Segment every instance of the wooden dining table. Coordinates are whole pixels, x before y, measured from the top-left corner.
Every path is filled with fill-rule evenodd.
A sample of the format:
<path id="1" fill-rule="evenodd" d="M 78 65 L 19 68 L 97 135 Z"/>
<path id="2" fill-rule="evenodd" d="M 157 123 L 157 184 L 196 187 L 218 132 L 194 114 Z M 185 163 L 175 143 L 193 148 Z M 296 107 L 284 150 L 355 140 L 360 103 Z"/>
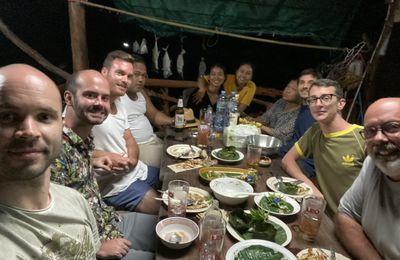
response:
<path id="1" fill-rule="evenodd" d="M 295 254 L 306 248 L 320 248 L 331 249 L 347 257 L 348 254 L 340 243 L 334 232 L 334 225 L 332 220 L 326 215 L 323 217 L 319 232 L 314 242 L 305 241 L 301 236 L 299 228 L 299 214 L 279 218 L 287 224 L 292 232 L 292 241 L 285 247 Z M 209 183 L 200 178 L 199 173 L 199 168 L 176 173 L 167 166 L 184 161 L 171 156 L 164 152 L 160 169 L 161 180 L 162 184 L 162 190 L 167 190 L 169 181 L 178 179 L 187 181 L 191 186 L 203 189 L 212 194 Z M 156 260 L 175 259 L 185 259 L 189 260 L 198 259 L 199 251 L 199 242 L 198 238 L 192 245 L 187 248 L 180 250 L 173 250 L 166 247 L 158 240 L 156 256 Z M 260 192 L 269 191 L 265 181 L 272 176 L 288 176 L 281 167 L 281 158 L 272 156 L 272 164 L 267 167 L 256 166 L 257 180 L 254 186 L 254 192 Z M 187 129 L 181 133 L 175 133 L 172 129 L 167 129 L 164 139 L 164 150 L 170 146 L 176 144 L 188 144 L 195 145 L 196 141 L 195 137 L 190 134 L 191 132 Z M 221 257 L 221 259 L 225 259 L 225 255 L 228 249 L 238 241 L 226 231 Z M 241 207 L 244 209 L 249 209 L 255 207 L 253 196 L 249 196 L 247 202 L 234 207 L 220 203 L 220 208 L 229 211 L 236 207 Z M 225 164 L 218 161 L 217 167 L 231 167 L 248 169 L 245 158 L 243 160 L 234 164 Z M 208 152 L 223 145 L 221 139 L 215 139 L 209 143 Z M 160 219 L 168 217 L 168 211 L 165 203 L 161 203 L 159 214 Z M 186 217 L 198 222 L 197 215 L 187 213 Z M 245 155 L 246 149 L 237 149 Z"/>

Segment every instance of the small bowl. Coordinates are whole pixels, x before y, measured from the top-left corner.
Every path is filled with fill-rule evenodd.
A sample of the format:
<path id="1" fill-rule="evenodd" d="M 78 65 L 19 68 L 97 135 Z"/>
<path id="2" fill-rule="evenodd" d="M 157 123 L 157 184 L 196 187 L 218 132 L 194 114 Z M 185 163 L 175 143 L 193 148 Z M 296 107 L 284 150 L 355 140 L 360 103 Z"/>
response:
<path id="1" fill-rule="evenodd" d="M 259 165 L 265 167 L 269 166 L 273 163 L 272 162 L 271 158 L 270 158 L 266 156 L 262 156 L 259 161 Z"/>
<path id="2" fill-rule="evenodd" d="M 156 225 L 156 232 L 162 243 L 166 246 L 171 249 L 182 249 L 187 247 L 198 237 L 199 233 L 199 228 L 197 224 L 193 221 L 189 219 L 181 217 L 170 217 L 162 220 Z M 173 233 L 180 237 L 181 242 L 171 242 L 170 240 Z"/>
<path id="3" fill-rule="evenodd" d="M 210 186 L 216 198 L 222 203 L 229 205 L 238 205 L 247 201 L 249 195 L 245 195 L 235 196 L 239 193 L 250 193 L 254 192 L 253 187 L 248 183 L 238 179 L 225 177 L 223 178 L 219 178 L 215 179 L 210 182 Z"/>
<path id="4" fill-rule="evenodd" d="M 275 137 L 267 135 L 251 135 L 247 137 L 247 143 L 250 144 L 254 144 L 262 148 L 263 153 L 268 155 L 272 155 L 277 153 L 282 144 L 281 140 Z"/>

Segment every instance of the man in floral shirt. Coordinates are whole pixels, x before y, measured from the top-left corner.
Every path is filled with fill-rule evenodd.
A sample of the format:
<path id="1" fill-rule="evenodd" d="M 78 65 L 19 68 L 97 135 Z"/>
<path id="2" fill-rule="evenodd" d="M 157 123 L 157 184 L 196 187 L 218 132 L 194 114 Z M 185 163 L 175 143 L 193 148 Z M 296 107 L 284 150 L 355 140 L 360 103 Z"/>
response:
<path id="1" fill-rule="evenodd" d="M 52 163 L 52 181 L 75 189 L 81 192 L 88 201 L 96 218 L 102 245 L 97 254 L 97 258 L 103 258 L 150 259 L 154 259 L 154 228 L 157 220 L 155 216 L 136 213 L 128 213 L 119 218 L 114 208 L 105 204 L 102 200 L 97 182 L 94 176 L 93 167 L 99 168 L 109 171 L 113 168 L 111 160 L 107 157 L 96 158 L 93 162 L 91 157 L 94 146 L 91 131 L 93 125 L 100 124 L 107 118 L 110 110 L 110 104 L 109 100 L 110 90 L 108 82 L 99 72 L 92 70 L 85 70 L 72 75 L 66 85 L 67 89 L 64 94 L 65 101 L 67 106 L 63 131 L 63 149 L 60 157 Z"/>

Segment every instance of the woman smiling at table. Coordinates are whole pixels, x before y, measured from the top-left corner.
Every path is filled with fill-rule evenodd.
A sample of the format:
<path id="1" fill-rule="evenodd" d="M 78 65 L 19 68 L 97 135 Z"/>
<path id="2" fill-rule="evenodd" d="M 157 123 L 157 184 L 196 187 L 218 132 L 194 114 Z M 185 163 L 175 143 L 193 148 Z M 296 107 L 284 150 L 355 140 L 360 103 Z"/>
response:
<path id="1" fill-rule="evenodd" d="M 238 109 L 241 113 L 249 106 L 255 94 L 256 90 L 256 84 L 252 80 L 254 72 L 254 65 L 249 62 L 242 62 L 239 66 L 234 75 L 230 74 L 226 75 L 226 80 L 224 83 L 224 89 L 228 97 L 234 92 L 239 94 L 239 98 L 238 102 L 239 104 Z M 209 76 L 203 76 L 199 78 L 198 83 L 199 90 L 193 95 L 193 101 L 196 103 L 200 102 L 204 95 L 206 90 L 206 86 L 209 81 Z"/>
<path id="2" fill-rule="evenodd" d="M 215 111 L 218 98 L 222 84 L 224 83 L 226 78 L 225 73 L 225 67 L 220 64 L 215 64 L 210 67 L 210 72 L 208 77 L 208 81 L 205 87 L 206 91 L 206 95 L 204 95 L 196 104 L 194 101 L 194 97 L 192 94 L 189 98 L 188 103 L 188 107 L 192 109 L 195 115 L 198 119 L 201 108 L 207 108 L 210 104 L 213 109 L 214 113 Z M 199 91 L 199 89 L 194 95 Z"/>

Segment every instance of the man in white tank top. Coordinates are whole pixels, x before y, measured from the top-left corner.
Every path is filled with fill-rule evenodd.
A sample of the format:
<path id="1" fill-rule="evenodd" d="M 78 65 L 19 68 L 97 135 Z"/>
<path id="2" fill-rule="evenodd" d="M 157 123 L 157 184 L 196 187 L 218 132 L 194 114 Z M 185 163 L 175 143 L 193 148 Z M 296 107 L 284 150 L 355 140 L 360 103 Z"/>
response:
<path id="1" fill-rule="evenodd" d="M 161 155 L 163 151 L 163 142 L 154 133 L 152 124 L 158 126 L 171 125 L 174 119 L 166 115 L 155 107 L 146 93 L 143 89 L 147 78 L 147 70 L 143 59 L 139 56 L 135 54 L 134 58 L 132 82 L 128 89 L 127 94 L 121 97 L 121 101 L 127 113 L 129 125 L 132 134 L 135 138 L 139 146 L 140 153 L 139 157 L 141 161 L 151 166 L 156 167 L 160 166 Z"/>

